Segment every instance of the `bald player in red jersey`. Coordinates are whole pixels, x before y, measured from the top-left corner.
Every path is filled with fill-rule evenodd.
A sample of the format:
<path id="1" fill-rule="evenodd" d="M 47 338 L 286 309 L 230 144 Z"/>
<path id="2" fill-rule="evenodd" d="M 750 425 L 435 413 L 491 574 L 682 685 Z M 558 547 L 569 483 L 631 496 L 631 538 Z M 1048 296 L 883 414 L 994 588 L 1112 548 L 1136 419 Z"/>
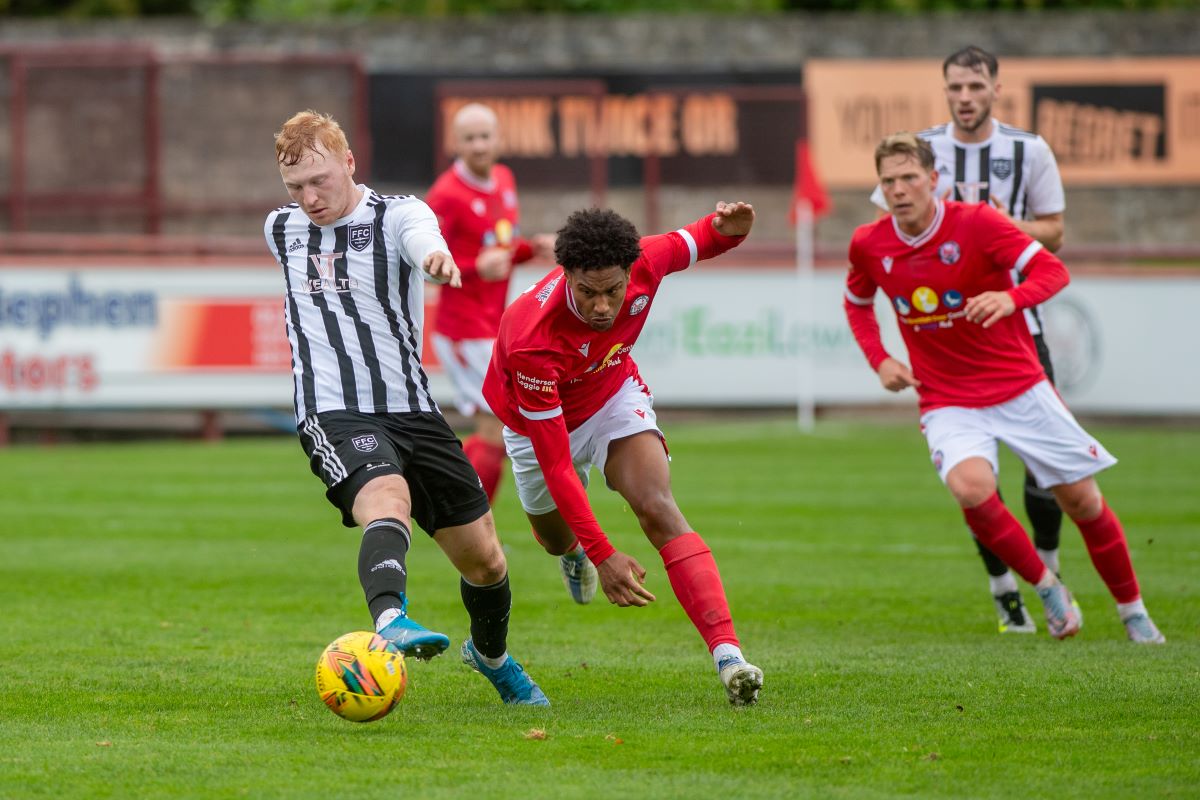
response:
<path id="1" fill-rule="evenodd" d="M 885 138 L 875 150 L 876 169 L 891 215 L 857 229 L 852 240 L 844 308 L 852 331 L 884 388 L 896 392 L 912 386 L 918 394 L 922 427 L 934 465 L 978 539 L 1038 590 L 1050 633 L 1061 640 L 1078 632 L 1081 621 L 1067 588 L 1043 562 L 1022 527 L 997 496 L 997 441 L 1013 450 L 1079 528 L 1094 565 L 1116 601 L 1128 638 L 1137 643 L 1161 643 L 1166 640 L 1146 612 L 1121 524 L 1101 494 L 1094 475 L 1117 462 L 1073 417 L 1048 381 L 1023 316 L 1014 312 L 1043 303 L 1063 288 L 1070 280 L 1062 262 L 988 204 L 965 204 L 936 198 L 935 156 L 928 142 L 905 132 Z M 877 289 L 889 297 L 912 362 L 911 368 L 889 355 L 882 343 L 873 303 Z M 1011 270 L 1025 277 L 1014 287 Z"/>
<path id="2" fill-rule="evenodd" d="M 505 426 L 504 436 L 520 499 L 542 547 L 559 558 L 565 584 L 576 603 L 589 603 L 599 582 L 609 601 L 619 606 L 643 606 L 656 599 L 644 584 L 646 570 L 632 557 L 615 549 L 597 522 L 585 493 L 592 465 L 628 503 L 648 539 L 659 551 L 675 596 L 707 644 L 731 704 L 755 704 L 764 673 L 743 658 L 717 566 L 709 548 L 682 515 L 671 493 L 669 466 L 663 435 L 657 426 L 650 393 L 630 353 L 645 324 L 662 280 L 669 274 L 735 247 L 751 229 L 755 214 L 749 203 L 718 203 L 715 212 L 675 232 L 640 239 L 633 225 L 612 211 L 593 209 L 573 213 L 557 234 L 555 254 L 560 266 L 514 301 L 504 314 L 484 385 L 485 397 Z"/>
<path id="3" fill-rule="evenodd" d="M 505 457 L 501 423 L 494 417 L 482 396 L 482 385 L 493 343 L 506 304 L 512 267 L 538 256 L 549 258 L 553 255 L 553 236 L 537 235 L 528 240 L 520 236 L 520 212 L 514 176 L 507 166 L 499 163 L 500 133 L 496 114 L 486 105 L 470 102 L 456 113 L 452 123 L 456 160 L 435 182 L 425 200 L 434 211 L 452 256 L 462 273 L 461 288 L 442 288 L 430 340 L 454 388 L 456 409 L 475 422 L 475 431 L 463 441 L 464 451 L 476 470 L 489 501 L 493 501 L 502 474 Z"/>

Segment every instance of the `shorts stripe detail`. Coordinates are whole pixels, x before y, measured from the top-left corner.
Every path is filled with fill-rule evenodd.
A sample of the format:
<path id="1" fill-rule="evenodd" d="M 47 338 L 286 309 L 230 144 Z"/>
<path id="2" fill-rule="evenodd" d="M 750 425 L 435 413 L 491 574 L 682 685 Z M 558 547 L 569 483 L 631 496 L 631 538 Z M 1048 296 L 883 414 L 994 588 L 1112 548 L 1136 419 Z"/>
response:
<path id="1" fill-rule="evenodd" d="M 519 407 L 518 409 L 522 416 L 531 420 L 542 420 L 551 419 L 562 415 L 563 411 L 561 405 L 553 409 L 542 411 L 532 411 Z"/>
<path id="2" fill-rule="evenodd" d="M 1035 240 L 1030 243 L 1022 252 L 1015 263 L 1013 268 L 1021 272 L 1035 254 L 1044 247 L 1042 244 Z"/>
<path id="3" fill-rule="evenodd" d="M 348 472 L 328 440 L 315 416 L 310 416 L 305 419 L 303 430 L 313 441 L 315 454 L 320 456 L 322 469 L 330 476 L 334 484 L 347 478 Z"/>
<path id="4" fill-rule="evenodd" d="M 860 297 L 854 294 L 848 289 L 845 291 L 845 298 L 855 305 L 864 306 L 870 306 L 874 305 L 874 297 L 866 298 Z"/>
<path id="5" fill-rule="evenodd" d="M 692 235 L 685 229 L 680 229 L 675 231 L 683 238 L 689 249 L 690 257 L 689 266 L 694 265 L 698 259 L 698 247 Z"/>

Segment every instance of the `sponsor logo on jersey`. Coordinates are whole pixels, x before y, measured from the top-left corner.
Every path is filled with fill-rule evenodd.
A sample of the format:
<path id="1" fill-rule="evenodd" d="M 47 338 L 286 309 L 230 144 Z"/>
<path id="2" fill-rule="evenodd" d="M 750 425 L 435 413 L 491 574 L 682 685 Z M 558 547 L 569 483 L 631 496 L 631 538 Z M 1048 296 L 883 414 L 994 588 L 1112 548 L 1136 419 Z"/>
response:
<path id="1" fill-rule="evenodd" d="M 366 471 L 372 471 L 381 468 L 387 467 L 388 465 L 385 461 L 380 463 L 370 463 L 365 466 Z"/>
<path id="2" fill-rule="evenodd" d="M 314 279 L 310 278 L 304 282 L 308 294 L 315 294 L 330 290 L 342 293 L 358 288 L 359 282 L 355 279 L 347 277 L 340 278 L 336 277 L 336 262 L 343 257 L 343 253 L 321 253 L 309 255 L 310 260 L 318 273 L 319 277 Z"/>
<path id="3" fill-rule="evenodd" d="M 886 274 L 890 274 L 894 262 L 893 258 L 889 256 L 882 257 L 882 266 Z"/>
<path id="4" fill-rule="evenodd" d="M 955 184 L 958 196 L 963 202 L 975 204 L 987 200 L 989 195 L 987 182 L 958 181 Z"/>
<path id="5" fill-rule="evenodd" d="M 1007 178 L 1012 174 L 1013 168 L 1013 159 L 1009 158 L 994 158 L 990 160 L 990 170 L 993 175 L 1002 180 Z"/>
<path id="6" fill-rule="evenodd" d="M 536 296 L 539 305 L 543 307 L 562 279 L 560 274 L 540 290 Z"/>
<path id="7" fill-rule="evenodd" d="M 913 306 L 923 312 L 928 313 L 932 312 L 938 307 L 939 299 L 937 293 L 932 289 L 925 286 L 921 286 L 914 290 L 912 294 L 912 300 Z"/>
<path id="8" fill-rule="evenodd" d="M 361 452 L 370 452 L 375 450 L 378 446 L 377 438 L 372 434 L 355 437 L 352 439 L 352 443 L 355 448 Z"/>
<path id="9" fill-rule="evenodd" d="M 913 310 L 907 299 L 901 296 L 897 296 L 892 300 L 897 311 L 902 315 L 908 315 Z"/>
<path id="10" fill-rule="evenodd" d="M 962 304 L 964 299 L 962 293 L 956 290 L 950 289 L 945 292 L 942 296 L 943 303 L 949 308 L 953 309 L 958 307 Z"/>
<path id="11" fill-rule="evenodd" d="M 508 246 L 512 243 L 514 236 L 514 227 L 511 221 L 507 219 L 499 219 L 494 226 L 495 234 L 495 239 L 497 243 L 503 246 Z"/>
<path id="12" fill-rule="evenodd" d="M 946 265 L 953 265 L 961 258 L 961 249 L 957 242 L 950 240 L 945 242 L 939 247 L 938 252 L 939 259 Z"/>
<path id="13" fill-rule="evenodd" d="M 527 375 L 518 370 L 515 377 L 518 385 L 523 389 L 534 392 L 538 392 L 551 393 L 555 391 L 555 383 L 550 380 Z"/>
<path id="14" fill-rule="evenodd" d="M 362 251 L 372 242 L 373 228 L 373 224 L 361 224 L 357 225 L 351 225 L 348 230 L 348 236 L 351 247 L 356 251 Z"/>
<path id="15" fill-rule="evenodd" d="M 291 254 L 299 250 L 304 249 L 304 245 L 300 238 L 296 238 L 293 242 L 288 245 L 287 250 L 288 253 Z"/>
<path id="16" fill-rule="evenodd" d="M 635 316 L 641 313 L 646 308 L 649 303 L 649 299 L 648 295 L 640 295 L 633 301 L 629 312 L 631 316 Z"/>

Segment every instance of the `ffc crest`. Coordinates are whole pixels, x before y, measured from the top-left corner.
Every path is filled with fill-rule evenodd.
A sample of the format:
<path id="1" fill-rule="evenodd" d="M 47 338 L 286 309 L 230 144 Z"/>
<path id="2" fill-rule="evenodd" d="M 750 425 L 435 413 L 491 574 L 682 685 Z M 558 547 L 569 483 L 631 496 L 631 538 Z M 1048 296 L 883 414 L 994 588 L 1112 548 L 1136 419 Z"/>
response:
<path id="1" fill-rule="evenodd" d="M 646 308 L 649 303 L 649 299 L 648 295 L 639 295 L 632 303 L 629 312 L 631 316 L 635 316 L 641 313 Z"/>
<path id="2" fill-rule="evenodd" d="M 946 265 L 952 265 L 958 262 L 961 255 L 961 249 L 957 242 L 950 240 L 944 243 L 939 247 L 938 252 L 939 259 Z"/>
<path id="3" fill-rule="evenodd" d="M 990 169 L 993 175 L 1002 180 L 1007 178 L 1013 173 L 1013 159 L 1009 158 L 995 158 L 990 160 Z"/>
<path id="4" fill-rule="evenodd" d="M 356 251 L 362 251 L 371 243 L 373 235 L 373 226 L 369 224 L 350 225 L 348 231 L 349 245 Z"/>
<path id="5" fill-rule="evenodd" d="M 370 452 L 378 448 L 378 442 L 374 434 L 370 434 L 352 438 L 352 443 L 355 448 L 362 452 Z"/>

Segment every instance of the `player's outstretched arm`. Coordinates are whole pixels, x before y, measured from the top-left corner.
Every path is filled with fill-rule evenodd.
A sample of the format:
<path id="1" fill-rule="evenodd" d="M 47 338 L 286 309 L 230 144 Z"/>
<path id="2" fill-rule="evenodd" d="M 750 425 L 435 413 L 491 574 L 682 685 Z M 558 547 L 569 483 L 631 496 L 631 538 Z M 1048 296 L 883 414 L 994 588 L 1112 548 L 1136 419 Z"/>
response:
<path id="1" fill-rule="evenodd" d="M 461 288 L 461 273 L 451 256 L 447 252 L 433 251 L 425 259 L 422 266 L 424 270 L 435 282 L 448 285 L 453 288 Z"/>
<path id="2" fill-rule="evenodd" d="M 713 219 L 713 227 L 721 234 L 725 236 L 746 236 L 750 231 L 755 218 L 755 214 L 752 204 L 738 201 L 732 203 L 718 202 L 715 209 L 716 215 Z"/>

